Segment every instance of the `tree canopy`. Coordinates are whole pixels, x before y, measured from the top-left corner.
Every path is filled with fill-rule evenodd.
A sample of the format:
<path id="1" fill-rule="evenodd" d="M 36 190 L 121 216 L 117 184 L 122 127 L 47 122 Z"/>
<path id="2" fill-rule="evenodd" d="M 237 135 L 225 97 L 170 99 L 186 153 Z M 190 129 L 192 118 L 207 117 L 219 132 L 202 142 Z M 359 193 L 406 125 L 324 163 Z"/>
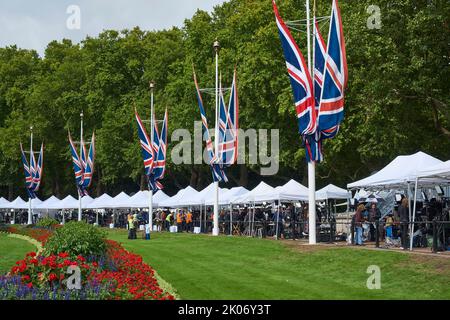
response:
<path id="1" fill-rule="evenodd" d="M 166 177 L 163 182 L 169 194 L 189 184 L 200 189 L 211 182 L 211 174 L 208 165 L 174 165 L 170 160 L 171 132 L 179 127 L 194 131 L 194 121 L 200 120 L 192 75 L 193 64 L 202 87 L 214 87 L 214 58 L 212 44 L 216 38 L 221 42 L 220 62 L 223 82 L 230 84 L 233 70 L 237 67 L 240 104 L 240 128 L 280 129 L 280 171 L 275 177 L 260 177 L 258 165 L 236 165 L 228 170 L 229 186 L 240 184 L 252 187 L 262 180 L 275 184 L 293 178 L 306 182 L 306 163 L 298 132 L 291 90 L 270 0 L 230 0 L 217 7 L 210 13 L 199 10 L 179 28 L 157 31 L 145 31 L 137 27 L 131 30 L 107 30 L 95 37 L 88 37 L 78 44 L 66 40 L 49 42 L 42 58 L 34 50 L 24 50 L 14 46 L 0 48 L 0 194 L 6 197 L 25 195 L 23 170 L 20 160 L 19 142 L 29 145 L 29 126 L 34 125 L 35 145 L 45 142 L 44 174 L 40 196 L 75 194 L 76 190 L 67 137 L 68 130 L 79 140 L 79 113 L 84 111 L 86 141 L 95 129 L 97 137 L 97 154 L 92 195 L 108 192 L 114 195 L 123 190 L 133 193 L 144 186 L 143 168 L 133 111 L 135 106 L 143 117 L 149 118 L 150 105 L 148 82 L 153 79 L 156 83 L 155 102 L 157 117 L 162 118 L 167 106 L 169 113 L 169 157 Z M 324 143 L 324 162 L 318 166 L 318 187 L 331 182 L 342 186 L 381 168 L 398 155 L 412 153 L 421 150 L 444 160 L 450 159 L 450 2 L 435 0 L 379 0 L 381 28 L 373 29 L 367 27 L 369 0 L 354 1 L 341 0 L 340 4 L 346 41 L 349 76 L 345 107 L 345 119 L 337 137 Z M 285 0 L 277 2 L 284 20 L 297 20 L 305 17 L 304 1 Z M 317 16 L 329 15 L 332 1 L 318 1 Z M 306 53 L 305 33 L 293 31 L 302 51 Z M 212 98 L 204 97 L 208 116 L 212 120 L 214 102 Z M 327 38 L 328 26 L 326 22 L 320 25 L 323 36 Z"/>

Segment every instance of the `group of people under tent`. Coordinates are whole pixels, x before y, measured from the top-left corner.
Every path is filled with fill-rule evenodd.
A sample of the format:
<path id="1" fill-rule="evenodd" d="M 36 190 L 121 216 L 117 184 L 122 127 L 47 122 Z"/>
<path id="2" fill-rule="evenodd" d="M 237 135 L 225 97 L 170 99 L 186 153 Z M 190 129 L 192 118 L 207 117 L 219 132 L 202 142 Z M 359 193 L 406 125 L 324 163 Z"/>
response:
<path id="1" fill-rule="evenodd" d="M 415 223 L 412 222 L 411 211 L 414 205 L 405 195 L 399 195 L 393 209 L 386 214 L 382 215 L 375 202 L 361 202 L 356 205 L 355 212 L 352 218 L 353 238 L 354 244 L 358 246 L 364 246 L 366 242 L 384 241 L 384 248 L 395 247 L 407 250 L 410 246 L 411 236 L 413 247 L 431 247 L 433 239 L 433 220 L 436 220 L 438 226 L 437 231 L 438 245 L 441 250 L 450 250 L 450 204 L 448 199 L 443 199 L 431 198 L 429 202 L 427 199 L 416 202 L 416 208 Z"/>

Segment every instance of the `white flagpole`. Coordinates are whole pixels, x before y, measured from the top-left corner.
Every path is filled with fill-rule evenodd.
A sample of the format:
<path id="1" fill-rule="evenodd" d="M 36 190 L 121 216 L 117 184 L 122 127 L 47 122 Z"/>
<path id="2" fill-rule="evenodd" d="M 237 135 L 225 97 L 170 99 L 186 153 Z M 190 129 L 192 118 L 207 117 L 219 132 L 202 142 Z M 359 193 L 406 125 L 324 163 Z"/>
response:
<path id="1" fill-rule="evenodd" d="M 80 138 L 80 150 L 83 146 L 83 119 L 84 115 L 82 111 L 80 115 L 81 121 Z M 82 219 L 82 197 L 80 193 L 80 191 L 78 197 L 79 201 L 78 219 L 78 221 L 81 221 Z M 81 165 L 83 165 L 82 162 Z"/>
<path id="2" fill-rule="evenodd" d="M 32 162 L 31 160 L 33 156 L 33 128 L 31 125 L 30 130 L 30 159 L 29 166 L 31 177 L 33 168 L 30 166 L 32 166 Z M 30 195 L 28 203 L 29 207 L 28 214 L 28 220 L 27 224 L 30 225 L 32 224 L 32 199 Z"/>
<path id="3" fill-rule="evenodd" d="M 219 129 L 218 125 L 219 117 L 219 94 L 218 89 L 219 83 L 219 66 L 218 68 L 219 57 L 220 43 L 216 40 L 213 46 L 215 51 L 216 73 L 215 97 L 216 106 L 215 115 L 215 155 L 218 156 L 219 146 Z M 219 225 L 218 221 L 219 215 L 219 182 L 217 181 L 213 183 L 215 187 L 214 198 L 214 224 L 212 232 L 212 236 L 219 236 Z"/>
<path id="4" fill-rule="evenodd" d="M 150 82 L 151 98 L 151 148 L 153 148 L 154 134 L 154 81 Z M 152 232 L 153 226 L 153 190 L 150 186 L 150 183 L 149 186 L 149 211 L 148 215 L 149 219 L 149 223 L 150 233 Z M 155 161 L 156 159 L 157 158 L 152 159 Z"/>
<path id="5" fill-rule="evenodd" d="M 308 164 L 308 178 L 309 200 L 309 244 L 316 244 L 316 212 L 315 189 L 315 162 L 311 160 Z M 308 67 L 310 70 L 312 76 L 314 67 L 311 62 L 311 43 L 310 6 L 309 0 L 306 0 L 307 24 L 307 35 Z"/>

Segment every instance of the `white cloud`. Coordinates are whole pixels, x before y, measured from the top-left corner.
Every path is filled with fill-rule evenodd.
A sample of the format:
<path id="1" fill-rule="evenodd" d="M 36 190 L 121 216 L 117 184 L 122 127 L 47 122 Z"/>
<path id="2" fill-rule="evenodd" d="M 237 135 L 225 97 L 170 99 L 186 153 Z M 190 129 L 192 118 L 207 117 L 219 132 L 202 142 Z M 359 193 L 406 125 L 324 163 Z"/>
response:
<path id="1" fill-rule="evenodd" d="M 191 18 L 197 9 L 211 11 L 213 7 L 224 2 L 226 0 L 57 0 L 44 0 L 38 1 L 18 0 L 14 1 L 1 1 L 0 6 L 0 47 L 15 44 L 22 48 L 35 49 L 42 55 L 46 46 L 50 41 L 66 38 L 78 42 L 88 35 L 94 36 L 106 29 L 114 29 L 119 30 L 138 26 L 145 30 L 157 30 L 169 28 L 173 26 L 182 26 L 185 19 Z M 81 10 L 81 30 L 69 30 L 66 26 L 66 22 L 69 16 L 66 12 L 68 5 L 78 5 Z"/>

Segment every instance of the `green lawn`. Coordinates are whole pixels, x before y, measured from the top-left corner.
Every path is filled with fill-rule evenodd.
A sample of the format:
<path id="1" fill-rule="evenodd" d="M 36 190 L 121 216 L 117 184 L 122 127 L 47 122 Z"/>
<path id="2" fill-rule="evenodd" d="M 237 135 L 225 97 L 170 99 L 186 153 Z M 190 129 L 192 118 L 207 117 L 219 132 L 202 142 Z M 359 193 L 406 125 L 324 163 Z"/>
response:
<path id="1" fill-rule="evenodd" d="M 16 261 L 23 259 L 28 252 L 36 251 L 36 247 L 30 243 L 25 240 L 14 238 L 9 237 L 4 233 L 0 233 L 0 274 L 4 274 L 10 271 L 11 267 L 14 266 Z"/>
<path id="2" fill-rule="evenodd" d="M 344 248 L 334 248 L 318 250 L 300 250 L 296 247 L 270 240 L 241 237 L 213 237 L 205 235 L 153 233 L 150 241 L 140 240 L 128 241 L 126 231 L 109 231 L 109 238 L 120 242 L 129 250 L 138 254 L 159 273 L 159 275 L 174 287 L 182 299 L 450 299 L 450 259 L 407 255 L 402 253 Z M 381 270 L 381 290 L 367 290 L 366 281 L 369 276 L 366 272 L 369 265 L 378 265 Z"/>

